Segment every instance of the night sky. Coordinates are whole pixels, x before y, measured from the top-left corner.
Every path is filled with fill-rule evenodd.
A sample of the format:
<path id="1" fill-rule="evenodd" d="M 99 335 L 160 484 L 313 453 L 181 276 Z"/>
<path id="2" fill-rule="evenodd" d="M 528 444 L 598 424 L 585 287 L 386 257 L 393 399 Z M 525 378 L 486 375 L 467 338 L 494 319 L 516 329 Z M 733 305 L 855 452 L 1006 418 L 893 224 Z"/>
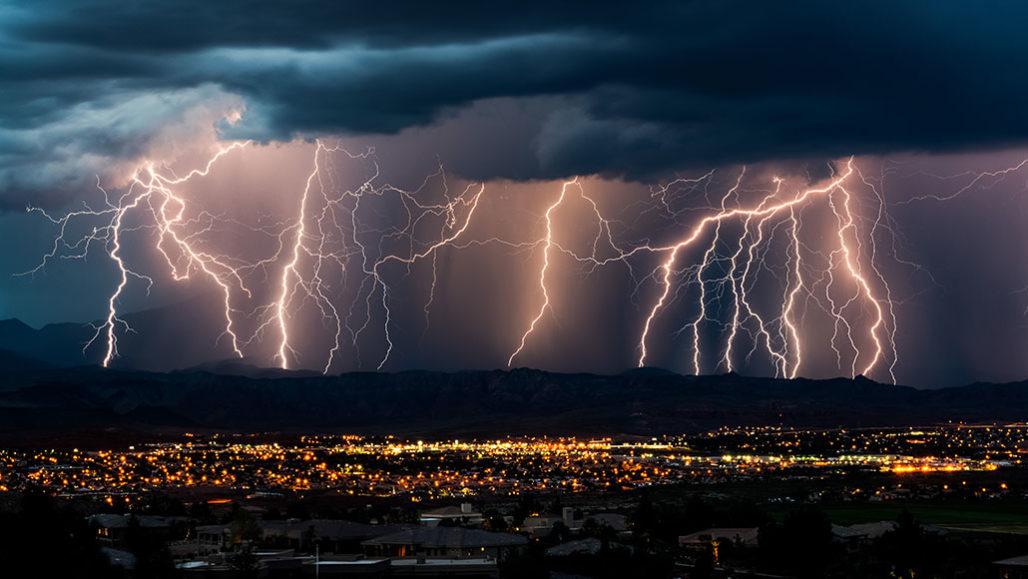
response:
<path id="1" fill-rule="evenodd" d="M 193 2 L 62 2 L 0 2 L 0 243 L 0 318 L 18 318 L 35 327 L 65 321 L 98 323 L 100 333 L 82 361 L 101 362 L 109 323 L 115 340 L 145 344 L 155 337 L 125 331 L 121 316 L 157 307 L 176 319 L 175 336 L 210 344 L 209 361 L 241 355 L 254 364 L 325 371 L 531 367 L 562 371 L 618 372 L 642 363 L 686 372 L 823 377 L 866 373 L 876 380 L 927 387 L 1028 378 L 1028 75 L 1027 7 L 1007 2 L 773 3 L 732 2 L 508 3 Z M 150 367 L 162 370 L 198 364 L 169 348 Z M 234 143 L 204 174 L 182 179 Z M 803 191 L 823 191 L 794 204 Z"/>

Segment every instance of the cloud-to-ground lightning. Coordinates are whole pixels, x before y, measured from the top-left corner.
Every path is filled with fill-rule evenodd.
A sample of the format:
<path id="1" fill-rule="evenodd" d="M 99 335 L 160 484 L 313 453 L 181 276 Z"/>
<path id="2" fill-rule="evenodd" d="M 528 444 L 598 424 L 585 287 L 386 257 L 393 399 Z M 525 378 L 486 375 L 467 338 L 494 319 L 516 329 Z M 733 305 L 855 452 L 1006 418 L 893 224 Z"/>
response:
<path id="1" fill-rule="evenodd" d="M 548 287 L 546 281 L 546 275 L 550 265 L 550 252 L 553 242 L 553 212 L 565 199 L 568 187 L 577 182 L 573 181 L 564 183 L 559 196 L 555 202 L 548 207 L 545 213 L 546 229 L 546 234 L 543 252 L 543 263 L 539 275 L 539 286 L 542 297 L 542 302 L 537 313 L 532 319 L 521 338 L 519 345 L 511 354 L 507 362 L 508 366 L 512 365 L 515 357 L 522 351 L 529 336 L 533 331 L 550 306 L 550 299 Z"/>
<path id="2" fill-rule="evenodd" d="M 324 372 L 360 366 L 368 360 L 360 348 L 372 334 L 381 342 L 370 366 L 383 369 L 395 351 L 397 286 L 425 275 L 424 299 L 418 306 L 427 331 L 437 293 L 441 253 L 488 245 L 528 256 L 517 267 L 529 268 L 529 275 L 515 274 L 532 305 L 503 359 L 507 365 L 534 361 L 533 341 L 562 300 L 562 271 L 570 267 L 583 283 L 600 267 L 623 266 L 634 290 L 628 308 L 638 308 L 634 361 L 641 366 L 669 359 L 694 374 L 753 370 L 793 379 L 823 366 L 825 357 L 812 354 L 825 348 L 840 372 L 896 380 L 898 315 L 887 273 L 879 262 L 897 236 L 888 207 L 920 201 L 947 201 L 1021 170 L 1028 162 L 997 171 L 937 178 L 944 181 L 966 179 L 953 193 L 933 193 L 887 202 L 882 181 L 868 177 L 854 158 L 838 162 L 829 177 L 809 185 L 747 169 L 710 171 L 696 177 L 676 179 L 631 202 L 614 203 L 589 193 L 590 178 L 580 177 L 559 183 L 520 240 L 488 234 L 489 214 L 482 215 L 486 185 L 471 182 L 451 192 L 442 166 L 413 191 L 383 183 L 374 151 L 355 153 L 315 140 L 308 167 L 292 192 L 294 210 L 272 228 L 243 225 L 271 240 L 272 252 L 254 257 L 215 251 L 204 235 L 232 217 L 204 210 L 204 200 L 183 192 L 189 183 L 207 177 L 224 157 L 255 147 L 245 141 L 222 146 L 196 168 L 179 175 L 159 161 L 143 161 L 120 191 L 111 192 L 96 180 L 104 205 L 55 214 L 33 207 L 56 227 L 56 239 L 32 274 L 58 259 L 81 259 L 101 248 L 118 274 L 93 340 L 104 343 L 102 366 L 113 364 L 128 327 L 119 309 L 126 290 L 135 280 L 150 288 L 158 276 L 130 258 L 125 239 L 143 237 L 171 280 L 205 279 L 219 295 L 221 335 L 237 357 L 261 352 L 283 369 L 316 368 Z M 364 169 L 354 186 L 342 186 L 336 161 L 357 163 Z M 311 330 L 329 337 L 312 347 Z M 893 255 L 899 265 L 917 265 Z"/>
<path id="3" fill-rule="evenodd" d="M 827 184 L 786 194 L 781 179 L 774 178 L 772 189 L 745 201 L 740 194 L 746 169 L 741 170 L 731 187 L 679 237 L 667 243 L 617 244 L 609 233 L 609 223 L 597 215 L 607 227 L 609 246 L 615 248 L 615 255 L 600 257 L 594 246 L 591 253 L 577 253 L 556 240 L 558 227 L 552 214 L 566 201 L 568 186 L 579 181 L 565 183 L 558 198 L 546 209 L 542 264 L 534 281 L 542 300 L 507 362 L 509 366 L 520 353 L 550 305 L 552 289 L 548 283 L 553 251 L 558 250 L 575 261 L 596 267 L 616 263 L 627 263 L 645 256 L 663 256 L 661 263 L 645 278 L 654 281 L 658 292 L 644 312 L 638 342 L 638 366 L 648 364 L 652 344 L 656 339 L 654 326 L 671 303 L 686 295 L 685 286 L 695 286 L 698 296 L 689 321 L 679 332 L 686 330 L 691 334 L 690 367 L 697 374 L 719 370 L 732 371 L 738 366 L 734 358 L 741 334 L 748 335 L 747 361 L 759 350 L 766 352 L 776 375 L 793 378 L 801 374 L 805 347 L 801 325 L 803 304 L 814 302 L 830 318 L 836 333 L 830 338 L 843 366 L 840 340 L 849 347 L 848 373 L 869 375 L 877 371 L 886 354 L 894 354 L 895 321 L 888 284 L 866 250 L 875 242 L 861 243 L 861 235 L 874 235 L 882 214 L 870 218 L 856 215 L 850 192 L 858 172 L 852 159 Z M 769 316 L 752 295 L 760 273 L 775 272 L 768 264 L 773 247 L 780 246 L 784 266 L 780 303 Z M 829 227 L 832 234 L 819 236 L 831 244 L 820 251 L 811 251 L 801 239 L 801 212 L 818 202 L 830 218 L 820 220 L 820 227 Z M 692 187 L 711 178 L 711 172 L 698 179 L 680 179 L 652 194 L 650 212 L 662 209 L 678 223 L 686 220 L 669 204 L 669 187 L 683 184 Z M 702 332 L 708 323 L 723 328 L 723 347 L 714 367 L 703 365 Z M 732 304 L 727 319 L 719 319 L 713 308 L 723 303 Z M 734 223 L 735 241 L 727 252 L 721 246 Z M 690 249 L 698 252 L 698 262 L 682 263 Z M 813 252 L 819 263 L 803 257 Z M 709 202 L 709 187 L 704 185 L 704 197 Z M 853 334 L 859 324 L 862 338 Z M 890 365 L 887 375 L 895 381 Z"/>
<path id="4" fill-rule="evenodd" d="M 820 198 L 827 200 L 837 220 L 835 228 L 838 245 L 830 251 L 832 256 L 824 274 L 834 279 L 836 268 L 844 269 L 855 288 L 843 306 L 833 306 L 830 311 L 835 322 L 845 325 L 849 342 L 853 348 L 852 367 L 854 376 L 859 358 L 867 361 L 861 367 L 861 374 L 870 375 L 883 355 L 881 328 L 885 323 L 881 299 L 869 283 L 859 262 L 860 242 L 856 233 L 857 221 L 852 209 L 846 183 L 855 172 L 854 163 L 851 158 L 843 171 L 824 186 L 805 189 L 785 199 L 777 199 L 778 190 L 761 200 L 756 206 L 724 209 L 704 217 L 682 238 L 674 244 L 661 247 L 646 246 L 647 251 L 668 254 L 659 269 L 661 292 L 645 319 L 639 341 L 639 367 L 647 364 L 648 345 L 655 320 L 666 306 L 673 287 L 673 276 L 679 255 L 699 240 L 709 227 L 718 232 L 722 222 L 740 218 L 744 224 L 740 248 L 746 235 L 754 235 L 746 251 L 745 264 L 736 282 L 738 252 L 732 256 L 729 278 L 733 301 L 742 305 L 746 318 L 754 319 L 758 338 L 753 341 L 756 348 L 761 340 L 776 367 L 775 374 L 793 377 L 797 375 L 802 358 L 803 345 L 790 317 L 795 306 L 796 294 L 804 288 L 798 264 L 794 269 L 795 285 L 786 291 L 787 297 L 782 304 L 777 319 L 793 335 L 775 347 L 767 323 L 757 312 L 747 296 L 746 289 L 752 267 L 760 267 L 755 252 L 762 242 L 765 223 L 770 219 L 781 218 L 791 224 L 793 260 L 799 261 L 799 241 L 796 235 L 796 210 L 810 200 Z M 858 300 L 862 301 L 872 312 L 866 332 L 869 343 L 862 348 L 852 339 L 852 325 L 845 316 L 845 310 Z M 731 370 L 730 347 L 742 322 L 733 318 L 724 363 Z M 718 237 L 717 233 L 703 256 L 699 271 L 704 271 L 710 264 Z M 699 337 L 694 340 L 694 367 L 699 374 Z M 826 297 L 833 303 L 830 282 L 826 287 Z M 793 360 L 791 365 L 784 354 L 792 349 Z M 706 316 L 701 290 L 701 317 Z M 756 219 L 755 233 L 750 233 L 750 224 Z M 843 198 L 841 204 L 834 201 L 836 196 Z M 841 256 L 841 263 L 836 263 L 835 256 Z M 703 287 L 702 277 L 698 282 Z"/>
<path id="5" fill-rule="evenodd" d="M 106 319 L 97 328 L 93 340 L 86 344 L 85 349 L 103 335 L 107 344 L 101 363 L 106 368 L 118 354 L 116 327 L 130 328 L 118 315 L 117 304 L 130 278 L 138 278 L 152 285 L 153 278 L 137 272 L 127 264 L 122 254 L 122 237 L 129 228 L 125 219 L 132 212 L 142 212 L 146 223 L 140 227 L 154 231 L 156 250 L 163 256 L 175 280 L 188 279 L 192 272 L 201 271 L 223 291 L 225 307 L 225 321 L 224 334 L 230 338 L 233 351 L 242 357 L 232 323 L 230 282 L 239 282 L 242 290 L 247 291 L 236 268 L 217 256 L 195 249 L 187 238 L 196 232 L 183 233 L 183 226 L 195 226 L 197 222 L 185 220 L 186 201 L 174 191 L 174 187 L 194 178 L 208 175 L 215 163 L 229 152 L 246 146 L 246 142 L 237 142 L 219 149 L 202 168 L 192 170 L 182 177 L 161 173 L 154 162 L 146 162 L 134 172 L 127 190 L 115 199 L 98 183 L 97 187 L 103 192 L 106 207 L 96 210 L 88 208 L 55 217 L 41 209 L 30 207 L 29 211 L 39 212 L 60 228 L 51 250 L 30 273 L 38 271 L 55 257 L 78 259 L 85 258 L 93 244 L 101 243 L 119 271 L 119 281 L 108 299 Z M 101 223 L 84 236 L 71 242 L 65 238 L 66 229 L 74 220 L 100 217 Z M 200 212 L 198 220 L 211 216 Z"/>
<path id="6" fill-rule="evenodd" d="M 484 185 L 470 185 L 458 196 L 451 198 L 444 186 L 444 202 L 422 202 L 416 193 L 389 185 L 377 186 L 378 169 L 376 164 L 372 176 L 355 189 L 339 191 L 325 181 L 320 155 L 343 154 L 350 158 L 368 158 L 369 154 L 354 155 L 337 146 L 331 148 L 318 140 L 314 153 L 313 167 L 300 194 L 298 216 L 293 226 L 283 232 L 283 237 L 292 236 L 292 245 L 283 242 L 280 247 L 290 247 L 288 261 L 281 272 L 278 297 L 268 310 L 279 334 L 279 345 L 275 358 L 282 369 L 289 369 L 297 353 L 291 344 L 289 320 L 298 305 L 307 300 L 314 305 L 331 328 L 333 335 L 322 370 L 328 373 L 342 347 L 343 332 L 347 330 L 356 349 L 360 335 L 370 322 L 373 296 L 379 295 L 379 304 L 383 318 L 382 330 L 386 348 L 376 367 L 381 369 L 389 359 L 394 346 L 391 335 L 390 283 L 383 270 L 393 263 L 406 266 L 431 258 L 434 281 L 436 263 L 434 257 L 440 249 L 454 244 L 468 228 L 484 190 Z M 371 197 L 393 197 L 397 202 L 401 222 L 385 229 L 368 228 L 361 220 L 361 203 Z M 355 269 L 361 277 L 359 296 L 349 304 L 344 316 L 336 304 L 337 292 L 327 278 L 332 275 L 340 279 Z M 361 237 L 369 232 L 383 239 L 405 239 L 407 251 L 382 251 L 381 243 L 373 247 Z M 432 217 L 437 218 L 437 237 L 425 240 L 414 231 Z M 356 329 L 347 322 L 362 301 L 364 322 Z M 433 282 L 424 307 L 425 312 L 434 298 L 435 285 Z M 441 168 L 435 176 L 444 178 Z"/>
<path id="7" fill-rule="evenodd" d="M 208 175 L 219 159 L 249 144 L 241 141 L 221 148 L 200 168 L 178 177 L 161 163 L 146 161 L 134 172 L 125 191 L 114 197 L 97 182 L 106 204 L 100 209 L 87 208 L 56 216 L 39 208 L 28 209 L 42 214 L 58 228 L 54 243 L 38 265 L 25 274 L 37 273 L 55 259 L 83 259 L 98 245 L 118 269 L 118 281 L 108 298 L 106 315 L 86 349 L 96 340 L 105 340 L 105 351 L 100 364 L 107 368 L 118 355 L 119 331 L 132 331 L 119 314 L 118 305 L 130 280 L 139 279 L 152 287 L 154 276 L 141 273 L 122 255 L 125 235 L 151 231 L 153 252 L 161 257 L 172 280 L 186 280 L 199 271 L 213 282 L 223 296 L 224 334 L 236 356 L 243 357 L 245 349 L 277 332 L 276 364 L 285 369 L 297 367 L 295 360 L 300 354 L 292 344 L 296 330 L 290 326 L 298 310 L 311 303 L 333 329 L 333 341 L 327 349 L 322 370 L 328 372 L 335 364 L 345 330 L 350 333 L 355 348 L 373 313 L 365 310 L 363 324 L 355 329 L 348 324 L 360 302 L 369 310 L 376 291 L 384 314 L 383 331 L 388 347 L 377 365 L 383 367 L 393 347 L 390 337 L 390 283 L 382 272 L 393 262 L 408 266 L 434 256 L 438 250 L 457 241 L 468 227 L 485 186 L 469 185 L 462 194 L 451 198 L 446 191 L 442 202 L 421 202 L 415 194 L 390 185 L 375 185 L 379 168 L 357 188 L 338 190 L 326 181 L 323 157 L 339 153 L 351 159 L 369 159 L 371 152 L 352 154 L 337 146 L 331 148 L 318 140 L 313 152 L 313 165 L 299 194 L 296 218 L 285 221 L 276 232 L 259 231 L 278 239 L 275 254 L 252 260 L 206 251 L 199 240 L 221 218 L 198 208 L 176 189 L 187 181 Z M 380 230 L 365 226 L 359 213 L 361 201 L 365 197 L 396 197 L 406 222 Z M 276 276 L 278 289 L 271 302 L 242 309 L 233 305 L 235 291 L 253 298 L 247 279 L 257 270 L 266 272 L 277 265 L 281 268 Z M 355 270 L 361 274 L 360 294 L 344 305 L 338 280 Z M 361 237 L 367 234 L 406 239 L 407 253 L 372 246 Z M 439 235 L 426 241 L 414 231 L 434 215 Z M 241 335 L 236 328 L 236 317 L 254 317 L 261 321 L 249 335 Z M 91 220 L 98 220 L 82 237 L 71 239 L 72 226 Z M 434 298 L 434 283 L 427 300 Z"/>

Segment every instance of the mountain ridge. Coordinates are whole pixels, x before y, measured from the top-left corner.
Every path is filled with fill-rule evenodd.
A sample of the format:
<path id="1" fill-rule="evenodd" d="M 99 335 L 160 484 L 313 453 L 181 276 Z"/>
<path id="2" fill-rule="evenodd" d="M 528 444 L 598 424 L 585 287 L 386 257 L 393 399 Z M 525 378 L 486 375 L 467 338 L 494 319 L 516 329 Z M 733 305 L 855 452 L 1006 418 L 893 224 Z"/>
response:
<path id="1" fill-rule="evenodd" d="M 616 374 L 558 373 L 527 369 L 442 372 L 411 370 L 393 373 L 356 372 L 327 377 L 280 372 L 260 378 L 195 370 L 160 373 L 83 367 L 75 369 L 37 369 L 5 373 L 0 380 L 0 433 L 10 436 L 89 430 L 113 430 L 136 433 L 197 431 L 342 433 L 446 436 L 565 435 L 593 436 L 674 434 L 731 426 L 852 427 L 923 425 L 949 422 L 990 423 L 1028 420 L 1028 381 L 1004 384 L 983 383 L 933 390 L 879 384 L 867 379 L 787 380 L 725 374 L 717 376 L 683 376 L 666 371 Z"/>

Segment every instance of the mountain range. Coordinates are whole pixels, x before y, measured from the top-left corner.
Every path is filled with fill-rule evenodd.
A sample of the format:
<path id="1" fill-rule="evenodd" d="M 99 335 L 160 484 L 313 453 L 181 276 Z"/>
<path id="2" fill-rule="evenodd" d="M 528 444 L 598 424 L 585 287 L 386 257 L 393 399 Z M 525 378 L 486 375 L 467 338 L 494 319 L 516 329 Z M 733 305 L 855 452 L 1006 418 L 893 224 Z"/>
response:
<path id="1" fill-rule="evenodd" d="M 17 320 L 0 320 L 0 439 L 36 440 L 90 433 L 146 435 L 194 431 L 344 432 L 435 436 L 500 436 L 509 434 L 648 435 L 695 431 L 728 425 L 847 426 L 923 425 L 944 422 L 1011 422 L 1028 420 L 1028 382 L 1001 384 L 982 383 L 932 390 L 880 384 L 867 379 L 789 380 L 726 375 L 693 377 L 656 369 L 638 369 L 615 375 L 565 374 L 526 369 L 452 372 L 347 373 L 335 376 L 263 368 L 246 360 L 229 359 L 228 345 L 191 337 L 191 319 L 211 301 L 203 298 L 124 316 L 146 339 L 122 339 L 116 369 L 98 368 L 103 343 L 82 350 L 96 330 L 89 324 L 52 324 L 36 330 Z"/>
<path id="2" fill-rule="evenodd" d="M 528 369 L 452 372 L 347 373 L 333 377 L 251 369 L 237 365 L 234 375 L 196 369 L 164 373 L 102 369 L 97 367 L 49 368 L 13 354 L 1 353 L 0 362 L 6 366 L 0 378 L 0 438 L 11 440 L 43 440 L 80 433 L 101 433 L 140 436 L 168 433 L 221 431 L 303 433 L 325 432 L 430 436 L 579 435 L 650 435 L 699 431 L 723 426 L 770 425 L 828 427 L 923 425 L 948 422 L 1005 423 L 1028 420 L 1028 383 L 980 384 L 933 390 L 879 384 L 867 379 L 791 380 L 726 375 L 693 377 L 655 369 L 639 369 L 615 375 L 563 374 Z"/>
<path id="3" fill-rule="evenodd" d="M 217 307 L 217 302 L 203 294 L 162 307 L 126 314 L 121 317 L 135 332 L 118 340 L 117 367 L 125 369 L 142 369 L 165 371 L 192 367 L 229 357 L 232 353 L 227 340 L 218 340 L 218 333 L 210 334 L 210 329 L 194 322 L 199 319 L 216 319 L 223 314 Z M 54 323 L 35 329 L 17 319 L 0 320 L 0 350 L 37 361 L 52 367 L 71 367 L 99 364 L 105 354 L 106 343 L 103 337 L 94 341 L 100 322 L 86 323 Z M 5 366 L 0 359 L 0 369 Z"/>

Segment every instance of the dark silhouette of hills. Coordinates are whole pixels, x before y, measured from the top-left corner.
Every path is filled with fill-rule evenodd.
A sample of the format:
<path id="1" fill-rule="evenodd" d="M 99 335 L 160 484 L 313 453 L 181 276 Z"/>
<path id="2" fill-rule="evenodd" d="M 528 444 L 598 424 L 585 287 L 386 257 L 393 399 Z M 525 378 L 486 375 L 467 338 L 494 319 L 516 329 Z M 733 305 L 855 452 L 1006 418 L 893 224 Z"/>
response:
<path id="1" fill-rule="evenodd" d="M 282 370 L 278 368 L 272 368 L 261 366 L 260 361 L 236 358 L 227 359 L 202 363 L 184 370 L 186 372 L 200 372 L 228 376 L 235 376 L 262 379 L 308 377 L 321 377 L 320 373 L 307 370 Z"/>
<path id="2" fill-rule="evenodd" d="M 0 377 L 0 434 L 6 437 L 93 431 L 147 433 L 216 430 L 246 431 L 385 433 L 404 435 L 500 436 L 509 434 L 646 435 L 694 431 L 727 425 L 846 426 L 920 425 L 944 422 L 1014 422 L 1028 419 L 1028 383 L 980 384 L 931 391 L 879 384 L 867 379 L 791 380 L 756 378 L 733 375 L 690 377 L 654 369 L 634 370 L 617 375 L 563 374 L 525 369 L 505 371 L 354 373 L 325 377 L 273 371 L 263 376 L 224 375 L 200 370 L 154 373 L 84 367 L 74 369 L 9 368 Z"/>
<path id="3" fill-rule="evenodd" d="M 205 319 L 215 320 L 224 314 L 218 309 L 218 302 L 201 295 L 166 306 L 123 315 L 122 318 L 136 333 L 120 338 L 118 344 L 119 355 L 115 363 L 119 368 L 164 371 L 191 367 L 231 357 L 232 351 L 227 341 L 218 339 L 220 331 L 196 322 Z M 71 367 L 99 364 L 105 352 L 106 342 L 101 338 L 86 348 L 101 322 L 85 323 L 54 323 L 35 329 L 16 319 L 0 320 L 0 349 L 21 356 L 34 359 L 55 367 Z"/>
<path id="4" fill-rule="evenodd" d="M 0 350 L 0 372 L 17 372 L 22 373 L 39 371 L 53 368 L 50 365 L 40 360 L 4 350 Z"/>
<path id="5" fill-rule="evenodd" d="M 96 331 L 87 324 L 64 323 L 47 325 L 37 330 L 16 319 L 0 320 L 0 348 L 9 354 L 27 359 L 32 359 L 50 366 L 66 367 L 92 363 L 97 356 L 86 357 L 81 350 Z"/>

